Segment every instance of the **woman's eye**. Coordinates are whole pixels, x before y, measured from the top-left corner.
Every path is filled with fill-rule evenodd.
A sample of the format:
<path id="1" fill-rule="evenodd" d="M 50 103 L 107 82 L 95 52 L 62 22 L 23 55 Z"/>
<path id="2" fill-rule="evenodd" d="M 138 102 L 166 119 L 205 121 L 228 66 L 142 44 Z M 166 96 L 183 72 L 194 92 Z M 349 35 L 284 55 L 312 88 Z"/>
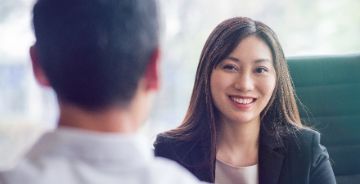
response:
<path id="1" fill-rule="evenodd" d="M 237 67 L 233 65 L 227 64 L 226 64 L 222 66 L 222 70 L 223 69 L 227 71 L 237 71 Z"/>
<path id="2" fill-rule="evenodd" d="M 268 72 L 268 69 L 264 67 L 259 67 L 255 69 L 256 74 L 257 73 L 261 73 Z"/>

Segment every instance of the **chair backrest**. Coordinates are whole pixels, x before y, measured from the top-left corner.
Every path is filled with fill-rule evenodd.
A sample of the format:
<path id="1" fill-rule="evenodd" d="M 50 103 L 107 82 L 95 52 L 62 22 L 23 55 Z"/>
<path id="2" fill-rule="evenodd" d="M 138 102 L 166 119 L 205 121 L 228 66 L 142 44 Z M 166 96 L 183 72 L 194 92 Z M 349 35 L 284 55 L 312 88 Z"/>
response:
<path id="1" fill-rule="evenodd" d="M 304 109 L 300 108 L 301 116 L 305 124 L 319 131 L 322 135 L 322 144 L 327 147 L 336 177 L 339 184 L 352 183 L 360 183 L 360 54 L 354 54 L 352 55 L 324 56 L 292 57 L 287 59 L 291 75 L 293 79 L 297 95 L 306 108 Z"/>

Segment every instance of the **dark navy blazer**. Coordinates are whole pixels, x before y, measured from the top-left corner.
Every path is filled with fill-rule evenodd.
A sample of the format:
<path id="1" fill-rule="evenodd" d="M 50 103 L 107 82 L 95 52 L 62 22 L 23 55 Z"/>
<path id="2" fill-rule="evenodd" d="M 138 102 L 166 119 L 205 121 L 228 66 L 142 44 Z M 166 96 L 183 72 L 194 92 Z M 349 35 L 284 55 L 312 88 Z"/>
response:
<path id="1" fill-rule="evenodd" d="M 259 161 L 259 184 L 335 184 L 336 180 L 329 160 L 329 156 L 325 148 L 320 143 L 320 134 L 316 130 L 304 129 L 297 130 L 295 134 L 291 134 L 282 137 L 280 141 L 271 136 L 264 131 L 260 134 Z M 187 169 L 202 181 L 210 182 L 214 182 L 210 168 L 210 164 L 206 161 L 210 151 L 207 146 L 202 145 L 202 142 L 198 140 L 192 141 L 181 141 L 159 134 L 154 144 L 155 150 L 155 155 L 167 158 L 175 161 Z"/>

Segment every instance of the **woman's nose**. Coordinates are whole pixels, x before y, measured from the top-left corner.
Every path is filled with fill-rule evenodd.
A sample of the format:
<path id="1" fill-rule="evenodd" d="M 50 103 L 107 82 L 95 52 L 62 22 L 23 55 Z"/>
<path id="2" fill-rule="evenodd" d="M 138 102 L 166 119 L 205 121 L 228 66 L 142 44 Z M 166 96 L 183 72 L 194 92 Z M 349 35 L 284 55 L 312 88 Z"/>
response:
<path id="1" fill-rule="evenodd" d="M 234 86 L 237 90 L 246 92 L 247 91 L 252 91 L 254 88 L 254 80 L 250 74 L 246 72 L 244 73 L 240 73 L 236 79 L 235 82 Z"/>

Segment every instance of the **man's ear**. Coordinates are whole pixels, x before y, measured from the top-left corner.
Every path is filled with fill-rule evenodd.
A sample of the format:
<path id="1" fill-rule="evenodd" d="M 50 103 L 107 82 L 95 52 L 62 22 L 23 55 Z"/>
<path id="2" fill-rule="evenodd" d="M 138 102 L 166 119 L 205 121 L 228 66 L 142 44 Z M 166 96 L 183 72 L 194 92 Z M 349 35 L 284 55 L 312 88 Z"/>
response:
<path id="1" fill-rule="evenodd" d="M 42 86 L 49 87 L 50 85 L 50 84 L 43 70 L 40 65 L 39 61 L 38 52 L 36 46 L 37 45 L 32 45 L 34 46 L 31 46 L 29 51 L 30 53 L 31 60 L 33 73 L 37 82 Z"/>
<path id="2" fill-rule="evenodd" d="M 159 63 L 160 52 L 159 48 L 156 48 L 152 54 L 150 58 L 150 60 L 147 66 L 145 73 L 144 78 L 146 82 L 146 89 L 151 90 L 158 90 L 160 84 L 159 69 L 158 71 Z"/>

